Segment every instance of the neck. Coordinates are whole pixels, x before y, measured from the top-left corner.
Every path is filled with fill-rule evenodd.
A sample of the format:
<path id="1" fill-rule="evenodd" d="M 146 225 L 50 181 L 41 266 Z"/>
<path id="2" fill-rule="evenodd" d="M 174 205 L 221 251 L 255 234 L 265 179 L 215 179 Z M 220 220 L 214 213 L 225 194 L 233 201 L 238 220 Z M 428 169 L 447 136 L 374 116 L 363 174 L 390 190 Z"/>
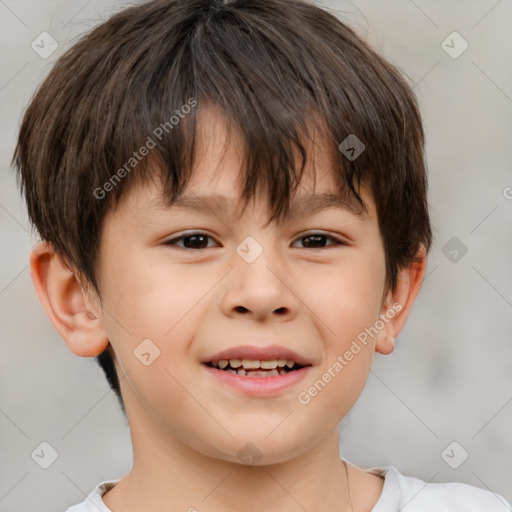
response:
<path id="1" fill-rule="evenodd" d="M 257 512 L 264 510 L 269 512 L 314 510 L 320 512 L 351 512 L 346 472 L 338 453 L 339 442 L 337 429 L 333 430 L 313 448 L 285 462 L 269 465 L 246 466 L 207 456 L 170 437 L 150 436 L 132 424 L 132 439 L 134 450 L 134 461 L 132 469 L 116 486 L 103 497 L 105 504 L 114 512 L 130 512 L 138 510 L 222 512 L 240 511 Z"/>

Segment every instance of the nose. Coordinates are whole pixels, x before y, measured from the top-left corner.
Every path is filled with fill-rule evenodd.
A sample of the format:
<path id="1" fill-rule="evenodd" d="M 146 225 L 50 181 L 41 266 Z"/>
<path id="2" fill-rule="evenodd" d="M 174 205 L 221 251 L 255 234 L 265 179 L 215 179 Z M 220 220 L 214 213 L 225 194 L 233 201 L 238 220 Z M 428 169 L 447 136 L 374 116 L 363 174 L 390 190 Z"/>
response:
<path id="1" fill-rule="evenodd" d="M 289 321 L 296 317 L 298 311 L 299 301 L 293 289 L 293 278 L 286 269 L 286 265 L 276 252 L 264 247 L 261 253 L 252 263 L 250 259 L 244 259 L 243 252 L 235 252 L 232 263 L 234 268 L 229 274 L 229 282 L 227 282 L 227 290 L 222 299 L 222 308 L 225 315 L 232 317 L 245 315 L 261 322 L 269 320 Z"/>

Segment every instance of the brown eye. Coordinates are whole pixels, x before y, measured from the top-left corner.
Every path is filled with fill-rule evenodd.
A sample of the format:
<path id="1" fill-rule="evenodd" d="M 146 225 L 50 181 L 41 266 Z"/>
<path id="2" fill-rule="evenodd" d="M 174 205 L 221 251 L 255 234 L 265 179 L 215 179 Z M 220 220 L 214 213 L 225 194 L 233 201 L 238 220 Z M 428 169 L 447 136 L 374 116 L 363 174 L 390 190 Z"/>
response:
<path id="1" fill-rule="evenodd" d="M 345 243 L 329 235 L 318 233 L 312 233 L 301 236 L 298 240 L 303 241 L 304 248 L 314 248 L 312 249 L 320 248 L 324 248 L 330 246 L 325 244 L 325 240 L 330 240 L 335 243 L 329 245 L 346 245 Z"/>
<path id="2" fill-rule="evenodd" d="M 204 249 L 212 246 L 208 244 L 208 240 L 213 240 L 213 238 L 208 235 L 204 233 L 196 232 L 198 233 L 189 233 L 168 241 L 164 244 L 169 245 L 176 245 L 185 249 L 190 250 L 195 250 Z M 177 242 L 182 242 L 183 244 L 182 246 Z"/>

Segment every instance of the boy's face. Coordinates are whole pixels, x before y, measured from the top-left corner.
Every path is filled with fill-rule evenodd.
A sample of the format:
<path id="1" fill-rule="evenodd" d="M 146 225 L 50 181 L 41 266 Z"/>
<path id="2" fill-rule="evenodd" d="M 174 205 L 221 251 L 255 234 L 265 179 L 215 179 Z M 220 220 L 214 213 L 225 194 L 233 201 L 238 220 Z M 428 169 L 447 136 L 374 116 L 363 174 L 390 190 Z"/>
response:
<path id="1" fill-rule="evenodd" d="M 327 208 L 313 213 L 299 214 L 278 226 L 273 223 L 264 228 L 269 210 L 261 198 L 250 204 L 240 219 L 230 215 L 240 196 L 237 181 L 241 162 L 235 146 L 230 145 L 221 163 L 225 132 L 221 117 L 210 111 L 201 120 L 200 158 L 184 196 L 224 196 L 227 206 L 215 212 L 166 208 L 159 203 L 159 190 L 155 184 L 134 189 L 104 221 L 99 259 L 99 277 L 103 308 L 97 312 L 116 355 L 116 363 L 136 451 L 149 443 L 162 449 L 180 443 L 216 458 L 240 462 L 237 452 L 248 443 L 244 450 L 255 458 L 262 454 L 261 464 L 285 461 L 315 446 L 346 415 L 358 397 L 367 379 L 375 350 L 386 352 L 387 338 L 395 334 L 392 320 L 377 322 L 382 314 L 388 313 L 395 298 L 388 293 L 388 304 L 381 303 L 385 279 L 385 258 L 373 199 L 366 189 L 361 192 L 369 213 L 360 215 L 343 208 Z M 216 360 L 219 352 L 250 346 L 265 349 L 273 345 L 300 355 L 307 368 L 283 377 L 246 377 L 207 367 L 206 362 Z M 317 184 L 313 191 L 311 166 L 294 199 L 299 200 L 306 195 L 336 192 L 329 162 L 317 146 L 315 156 Z M 167 244 L 185 232 L 195 231 L 212 238 L 194 238 Z M 363 332 L 376 324 L 385 324 L 374 337 Z M 284 381 L 280 389 L 267 386 L 271 378 Z M 236 384 L 252 379 L 247 388 Z M 317 381 L 317 392 L 308 390 Z"/>

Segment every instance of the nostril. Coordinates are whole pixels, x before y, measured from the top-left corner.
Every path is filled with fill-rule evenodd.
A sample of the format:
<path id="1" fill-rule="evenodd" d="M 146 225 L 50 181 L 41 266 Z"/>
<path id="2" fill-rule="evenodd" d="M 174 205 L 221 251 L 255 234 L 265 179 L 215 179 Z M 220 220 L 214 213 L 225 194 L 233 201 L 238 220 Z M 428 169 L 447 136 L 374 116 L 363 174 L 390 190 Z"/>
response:
<path id="1" fill-rule="evenodd" d="M 244 313 L 248 311 L 248 309 L 242 306 L 238 306 L 235 308 L 237 312 L 239 312 Z"/>

